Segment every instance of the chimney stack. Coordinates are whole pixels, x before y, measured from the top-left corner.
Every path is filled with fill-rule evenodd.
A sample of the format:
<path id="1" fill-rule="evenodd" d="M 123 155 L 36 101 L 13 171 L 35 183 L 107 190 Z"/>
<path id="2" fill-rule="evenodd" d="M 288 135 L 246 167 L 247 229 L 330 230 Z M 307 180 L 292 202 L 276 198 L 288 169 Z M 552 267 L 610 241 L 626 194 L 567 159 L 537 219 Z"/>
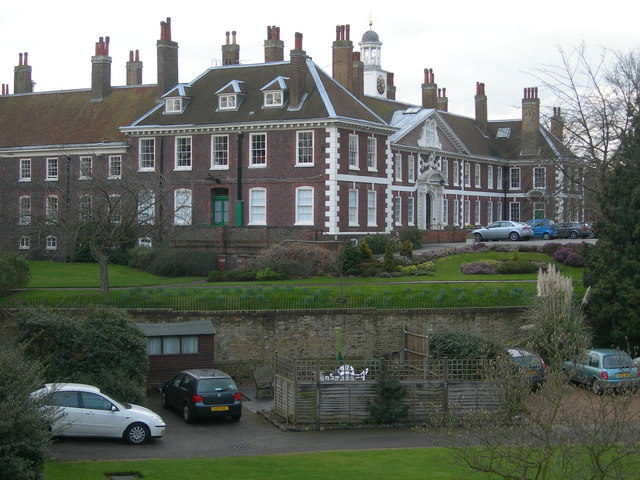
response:
<path id="1" fill-rule="evenodd" d="M 161 31 L 160 40 L 157 41 L 157 96 L 159 98 L 178 83 L 178 43 L 171 41 L 171 19 L 168 17 L 166 21 L 161 21 Z"/>
<path id="2" fill-rule="evenodd" d="M 522 103 L 522 155 L 535 155 L 539 153 L 540 147 L 539 131 L 540 127 L 540 102 L 538 96 L 538 87 L 532 87 L 530 88 L 525 88 Z"/>
<path id="3" fill-rule="evenodd" d="M 239 58 L 240 50 L 240 46 L 236 42 L 236 31 L 231 32 L 232 38 L 231 44 L 229 41 L 229 33 L 227 30 L 226 34 L 226 44 L 222 46 L 222 61 L 223 65 L 238 65 L 240 62 Z"/>
<path id="4" fill-rule="evenodd" d="M 476 124 L 481 131 L 485 136 L 488 134 L 488 118 L 487 101 L 487 97 L 485 93 L 485 84 L 480 82 L 476 82 L 475 109 L 475 118 Z"/>
<path id="5" fill-rule="evenodd" d="M 391 100 L 395 100 L 396 98 L 396 87 L 394 83 L 394 74 L 390 72 L 387 72 L 387 98 Z"/>
<path id="6" fill-rule="evenodd" d="M 350 39 L 350 25 L 340 25 L 336 27 L 336 39 L 333 43 L 332 77 L 343 86 L 350 91 L 352 91 L 353 75 L 353 44 Z"/>
<path id="7" fill-rule="evenodd" d="M 104 100 L 109 95 L 111 88 L 111 66 L 112 60 L 109 54 L 109 36 L 105 37 L 100 37 L 99 40 L 95 45 L 95 54 L 92 58 L 92 72 L 91 95 L 91 100 L 97 102 Z"/>
<path id="8" fill-rule="evenodd" d="M 28 53 L 19 53 L 19 65 L 14 68 L 14 93 L 33 93 L 32 70 L 31 65 L 28 65 Z"/>
<path id="9" fill-rule="evenodd" d="M 446 95 L 446 88 L 438 88 L 437 92 L 437 110 L 443 111 L 446 112 L 448 111 L 448 99 Z"/>
<path id="10" fill-rule="evenodd" d="M 353 52 L 353 61 L 352 84 L 352 89 L 351 91 L 354 96 L 360 100 L 364 99 L 364 64 L 361 60 L 360 52 Z"/>
<path id="11" fill-rule="evenodd" d="M 553 107 L 553 115 L 551 118 L 551 125 L 550 129 L 552 134 L 562 141 L 563 140 L 564 120 L 561 114 L 561 107 Z"/>
<path id="12" fill-rule="evenodd" d="M 139 50 L 131 51 L 130 52 L 129 60 L 126 65 L 126 85 L 142 85 L 142 63 L 139 59 Z"/>
<path id="13" fill-rule="evenodd" d="M 265 63 L 284 61 L 284 42 L 280 40 L 280 28 L 275 26 L 267 26 L 267 38 L 264 43 L 265 55 Z"/>
<path id="14" fill-rule="evenodd" d="M 428 69 L 424 68 L 424 82 L 422 85 L 422 107 L 426 109 L 435 109 L 437 106 L 437 86 L 434 79 L 434 74 L 432 69 Z"/>
<path id="15" fill-rule="evenodd" d="M 290 80 L 289 91 L 290 89 L 289 100 L 290 108 L 296 109 L 300 106 L 304 92 L 304 82 L 306 75 L 306 53 L 302 48 L 302 42 L 303 34 L 296 32 L 295 35 L 295 48 L 290 53 Z"/>

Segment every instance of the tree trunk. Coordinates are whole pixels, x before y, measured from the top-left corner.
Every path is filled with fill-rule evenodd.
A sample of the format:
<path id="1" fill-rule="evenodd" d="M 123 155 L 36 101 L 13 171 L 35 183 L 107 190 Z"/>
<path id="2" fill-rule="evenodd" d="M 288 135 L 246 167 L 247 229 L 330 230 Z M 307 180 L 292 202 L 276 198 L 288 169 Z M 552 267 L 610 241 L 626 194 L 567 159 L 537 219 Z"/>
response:
<path id="1" fill-rule="evenodd" d="M 109 289 L 108 261 L 108 257 L 105 253 L 101 252 L 97 255 L 100 271 L 100 289 L 101 293 L 108 293 Z"/>

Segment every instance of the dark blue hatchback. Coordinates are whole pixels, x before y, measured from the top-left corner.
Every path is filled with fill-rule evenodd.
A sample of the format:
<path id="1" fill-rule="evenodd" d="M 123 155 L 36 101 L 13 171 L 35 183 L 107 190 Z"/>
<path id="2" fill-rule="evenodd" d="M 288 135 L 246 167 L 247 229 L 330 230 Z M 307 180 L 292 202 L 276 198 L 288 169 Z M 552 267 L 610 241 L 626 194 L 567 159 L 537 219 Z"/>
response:
<path id="1" fill-rule="evenodd" d="M 194 369 L 180 372 L 171 380 L 165 383 L 161 388 L 161 399 L 163 407 L 177 409 L 182 412 L 182 416 L 185 422 L 191 423 L 197 418 L 228 416 L 235 421 L 240 420 L 242 412 L 242 406 L 241 395 L 232 377 L 223 371 L 215 369 Z"/>

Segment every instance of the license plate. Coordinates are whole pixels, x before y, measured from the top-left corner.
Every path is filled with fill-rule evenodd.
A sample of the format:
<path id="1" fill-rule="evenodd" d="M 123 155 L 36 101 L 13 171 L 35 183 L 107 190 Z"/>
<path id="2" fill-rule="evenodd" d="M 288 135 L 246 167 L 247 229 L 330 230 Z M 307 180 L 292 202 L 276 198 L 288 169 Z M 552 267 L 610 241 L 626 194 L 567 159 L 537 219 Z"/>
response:
<path id="1" fill-rule="evenodd" d="M 617 375 L 618 378 L 626 378 L 630 377 L 630 373 L 628 372 L 619 372 Z"/>
<path id="2" fill-rule="evenodd" d="M 213 406 L 212 408 L 211 406 L 211 411 L 226 411 L 230 408 L 227 406 Z"/>

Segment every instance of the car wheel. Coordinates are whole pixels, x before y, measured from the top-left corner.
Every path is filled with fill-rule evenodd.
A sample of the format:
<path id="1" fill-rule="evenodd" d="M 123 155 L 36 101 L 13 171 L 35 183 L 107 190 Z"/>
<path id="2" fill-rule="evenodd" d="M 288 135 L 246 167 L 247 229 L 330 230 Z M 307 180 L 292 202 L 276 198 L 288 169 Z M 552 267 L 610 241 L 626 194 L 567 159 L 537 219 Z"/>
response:
<path id="1" fill-rule="evenodd" d="M 145 424 L 141 423 L 133 423 L 125 430 L 124 435 L 127 442 L 133 445 L 137 445 L 145 443 L 149 438 L 149 429 Z"/>
<path id="2" fill-rule="evenodd" d="M 241 412 L 239 412 L 239 413 L 231 415 L 231 420 L 234 421 L 239 421 L 241 418 Z"/>
<path id="3" fill-rule="evenodd" d="M 194 416 L 192 411 L 189 405 L 185 404 L 183 408 L 182 413 L 183 420 L 187 423 L 193 423 L 194 419 Z"/>
<path id="4" fill-rule="evenodd" d="M 573 231 L 572 231 L 569 236 L 572 239 L 576 239 L 578 236 L 577 232 Z"/>
<path id="5" fill-rule="evenodd" d="M 601 395 L 604 391 L 603 387 L 597 379 L 592 379 L 590 386 L 591 391 L 595 394 L 597 395 Z"/>
<path id="6" fill-rule="evenodd" d="M 543 237 L 544 240 L 550 240 L 550 236 L 549 233 L 544 233 L 542 237 Z"/>
<path id="7" fill-rule="evenodd" d="M 161 404 L 163 408 L 168 409 L 169 407 L 168 403 L 167 402 L 167 397 L 166 392 L 162 392 L 161 395 Z"/>
<path id="8" fill-rule="evenodd" d="M 477 242 L 482 242 L 482 235 L 480 233 L 475 233 L 474 235 L 476 243 Z"/>
<path id="9" fill-rule="evenodd" d="M 518 233 L 516 232 L 511 232 L 509 235 L 509 239 L 512 241 L 518 241 L 520 237 Z"/>

